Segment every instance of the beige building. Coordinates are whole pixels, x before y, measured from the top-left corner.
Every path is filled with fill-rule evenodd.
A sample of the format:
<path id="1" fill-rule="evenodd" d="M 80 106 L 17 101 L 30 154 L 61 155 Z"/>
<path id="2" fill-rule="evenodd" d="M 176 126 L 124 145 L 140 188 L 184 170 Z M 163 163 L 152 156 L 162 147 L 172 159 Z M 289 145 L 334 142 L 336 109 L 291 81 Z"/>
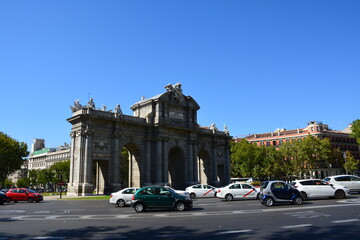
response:
<path id="1" fill-rule="evenodd" d="M 28 171 L 29 170 L 40 169 L 44 169 L 48 168 L 55 163 L 58 162 L 71 159 L 70 158 L 70 146 L 66 144 L 63 145 L 65 146 L 60 146 L 56 148 L 45 148 L 45 143 L 44 139 L 34 139 L 29 157 L 27 164 Z"/>
<path id="2" fill-rule="evenodd" d="M 330 129 L 328 125 L 323 123 L 320 121 L 310 121 L 306 127 L 291 130 L 281 129 L 277 129 L 273 132 L 254 134 L 245 137 L 246 140 L 259 146 L 272 146 L 279 147 L 283 144 L 287 142 L 291 142 L 295 140 L 304 138 L 309 135 L 317 137 L 321 139 L 328 138 L 332 144 L 333 148 L 338 148 L 342 152 L 350 151 L 353 157 L 360 160 L 359 146 L 355 138 L 350 137 L 349 133 L 351 125 L 343 131 L 339 131 Z M 322 178 L 326 176 L 344 173 L 342 166 L 329 166 L 323 165 L 314 173 L 314 177 Z M 239 139 L 235 139 L 235 143 L 236 141 Z"/>

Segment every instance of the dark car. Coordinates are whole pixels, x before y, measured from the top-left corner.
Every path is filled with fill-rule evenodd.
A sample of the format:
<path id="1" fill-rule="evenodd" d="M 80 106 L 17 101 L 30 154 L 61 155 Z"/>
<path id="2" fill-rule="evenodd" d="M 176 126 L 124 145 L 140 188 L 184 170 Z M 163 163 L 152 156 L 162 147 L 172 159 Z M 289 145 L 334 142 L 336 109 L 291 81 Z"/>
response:
<path id="1" fill-rule="evenodd" d="M 283 181 L 266 181 L 261 183 L 260 195 L 259 198 L 260 202 L 266 206 L 270 207 L 271 206 L 275 203 L 290 203 L 299 205 L 302 204 L 303 200 L 301 193 L 296 189 L 285 182 Z"/>
<path id="2" fill-rule="evenodd" d="M 138 190 L 133 196 L 132 200 L 131 205 L 134 209 L 138 213 L 150 208 L 171 208 L 182 212 L 185 208 L 190 209 L 192 208 L 193 204 L 192 200 L 188 197 L 181 195 L 177 193 L 173 190 L 169 188 L 156 186 L 151 186 L 149 187 L 145 187 Z"/>
<path id="3" fill-rule="evenodd" d="M 24 188 L 11 188 L 6 194 L 8 198 L 8 202 L 12 201 L 16 202 L 20 201 L 24 201 L 33 202 L 33 201 L 38 202 L 43 201 L 43 196 L 35 191 L 30 189 Z"/>
<path id="4" fill-rule="evenodd" d="M 3 205 L 6 201 L 7 203 L 8 199 L 5 193 L 1 192 L 0 193 L 0 205 Z"/>

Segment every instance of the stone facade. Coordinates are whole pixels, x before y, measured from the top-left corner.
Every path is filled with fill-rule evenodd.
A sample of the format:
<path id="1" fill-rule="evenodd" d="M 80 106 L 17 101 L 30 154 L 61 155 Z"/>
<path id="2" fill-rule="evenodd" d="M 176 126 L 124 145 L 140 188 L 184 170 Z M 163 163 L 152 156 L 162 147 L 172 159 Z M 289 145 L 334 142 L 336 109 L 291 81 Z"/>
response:
<path id="1" fill-rule="evenodd" d="M 133 116 L 123 115 L 119 104 L 114 110 L 96 109 L 92 98 L 85 107 L 77 101 L 71 107 L 73 114 L 68 120 L 72 125 L 71 161 L 70 178 L 68 186 L 68 195 L 91 195 L 94 189 L 100 194 L 112 192 L 127 186 L 121 183 L 121 168 L 128 168 L 128 186 L 167 185 L 182 189 L 189 185 L 197 183 L 208 183 L 216 186 L 228 183 L 230 179 L 230 166 L 229 151 L 231 138 L 228 131 L 219 131 L 214 124 L 208 128 L 200 127 L 197 122 L 197 111 L 201 108 L 192 97 L 183 95 L 180 83 L 166 86 L 166 92 L 149 99 L 143 99 L 132 106 Z M 126 166 L 121 160 L 124 147 L 128 152 L 128 161 Z"/>

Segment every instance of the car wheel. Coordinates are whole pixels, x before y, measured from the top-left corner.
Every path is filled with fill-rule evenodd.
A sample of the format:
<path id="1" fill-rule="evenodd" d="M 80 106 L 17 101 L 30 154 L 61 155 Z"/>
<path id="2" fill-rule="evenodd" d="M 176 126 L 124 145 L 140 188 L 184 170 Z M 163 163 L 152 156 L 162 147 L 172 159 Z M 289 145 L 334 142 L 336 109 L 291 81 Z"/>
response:
<path id="1" fill-rule="evenodd" d="M 191 199 L 195 199 L 196 198 L 196 194 L 195 193 L 191 193 L 190 196 Z"/>
<path id="2" fill-rule="evenodd" d="M 31 203 L 33 202 L 33 198 L 29 197 L 31 198 L 28 198 L 28 202 Z"/>
<path id="3" fill-rule="evenodd" d="M 301 192 L 301 195 L 304 201 L 305 200 L 307 199 L 307 194 L 305 192 Z"/>
<path id="4" fill-rule="evenodd" d="M 232 201 L 233 200 L 233 196 L 230 194 L 228 194 L 225 196 L 225 200 L 228 201 Z"/>
<path id="5" fill-rule="evenodd" d="M 303 201 L 303 198 L 300 196 L 298 196 L 294 198 L 293 203 L 297 205 L 301 205 Z"/>
<path id="6" fill-rule="evenodd" d="M 176 202 L 175 209 L 178 211 L 183 211 L 185 208 L 185 204 L 182 202 L 178 202 L 177 204 Z"/>
<path id="7" fill-rule="evenodd" d="M 272 198 L 268 197 L 265 199 L 264 200 L 264 205 L 268 207 L 272 206 L 274 204 L 274 200 Z"/>
<path id="8" fill-rule="evenodd" d="M 144 210 L 144 205 L 141 203 L 136 203 L 134 207 L 135 211 L 138 213 L 145 211 Z"/>
<path id="9" fill-rule="evenodd" d="M 345 198 L 345 194 L 344 191 L 340 190 L 337 190 L 335 193 L 334 197 L 337 199 L 341 199 Z"/>
<path id="10" fill-rule="evenodd" d="M 125 201 L 123 199 L 119 199 L 116 204 L 117 204 L 118 207 L 124 207 L 125 205 Z"/>

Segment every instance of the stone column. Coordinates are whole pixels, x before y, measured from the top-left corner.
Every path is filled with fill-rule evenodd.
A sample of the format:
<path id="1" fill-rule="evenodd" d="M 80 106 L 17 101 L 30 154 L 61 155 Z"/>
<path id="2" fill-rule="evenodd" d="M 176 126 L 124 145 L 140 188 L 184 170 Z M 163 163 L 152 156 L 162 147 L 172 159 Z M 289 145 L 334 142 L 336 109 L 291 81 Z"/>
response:
<path id="1" fill-rule="evenodd" d="M 216 149 L 216 144 L 214 138 L 212 143 L 211 150 L 211 175 L 210 184 L 216 186 L 217 184 L 217 166 Z"/>
<path id="2" fill-rule="evenodd" d="M 112 170 L 110 167 L 110 169 L 112 172 L 112 177 L 110 178 L 112 182 L 111 182 L 113 189 L 113 191 L 117 191 L 121 189 L 122 187 L 120 182 L 121 176 L 120 166 L 121 152 L 120 144 L 121 140 L 121 136 L 120 132 L 115 132 L 113 138 L 113 153 L 112 166 Z"/>
<path id="3" fill-rule="evenodd" d="M 162 143 L 161 138 L 158 138 L 156 142 L 156 185 L 162 185 L 162 165 L 163 161 L 162 156 Z"/>
<path id="4" fill-rule="evenodd" d="M 193 142 L 192 140 L 188 140 L 187 148 L 188 152 L 188 160 L 186 165 L 188 166 L 187 171 L 186 179 L 187 185 L 192 185 L 194 176 L 193 167 L 193 160 L 194 162 L 193 156 L 194 158 L 193 149 Z"/>
<path id="5" fill-rule="evenodd" d="M 193 179 L 194 183 L 198 183 L 199 182 L 199 178 L 198 173 L 199 175 L 198 162 L 198 143 L 196 142 L 194 142 L 193 147 L 193 153 L 194 157 L 193 158 L 193 170 L 194 174 Z"/>
<path id="6" fill-rule="evenodd" d="M 91 131 L 85 130 L 83 134 L 82 133 L 84 140 L 85 144 L 84 145 L 84 155 L 82 160 L 83 162 L 83 172 L 82 191 L 82 195 L 92 195 L 93 190 L 92 177 L 92 165 L 93 167 L 92 160 L 92 138 L 93 132 Z"/>
<path id="7" fill-rule="evenodd" d="M 224 178 L 226 182 L 224 183 L 226 184 L 230 183 L 230 151 L 229 147 L 230 147 L 228 138 L 226 140 L 224 152 Z"/>
<path id="8" fill-rule="evenodd" d="M 145 168 L 144 166 L 145 181 L 144 185 L 146 186 L 151 185 L 151 140 L 153 140 L 149 137 L 147 137 L 145 141 L 146 141 L 145 144 L 146 147 L 145 152 L 146 150 L 145 157 Z"/>
<path id="9" fill-rule="evenodd" d="M 165 184 L 169 184 L 168 175 L 168 167 L 169 163 L 168 154 L 168 147 L 167 149 L 168 143 L 169 138 L 164 138 L 162 151 L 163 155 L 163 183 Z"/>

